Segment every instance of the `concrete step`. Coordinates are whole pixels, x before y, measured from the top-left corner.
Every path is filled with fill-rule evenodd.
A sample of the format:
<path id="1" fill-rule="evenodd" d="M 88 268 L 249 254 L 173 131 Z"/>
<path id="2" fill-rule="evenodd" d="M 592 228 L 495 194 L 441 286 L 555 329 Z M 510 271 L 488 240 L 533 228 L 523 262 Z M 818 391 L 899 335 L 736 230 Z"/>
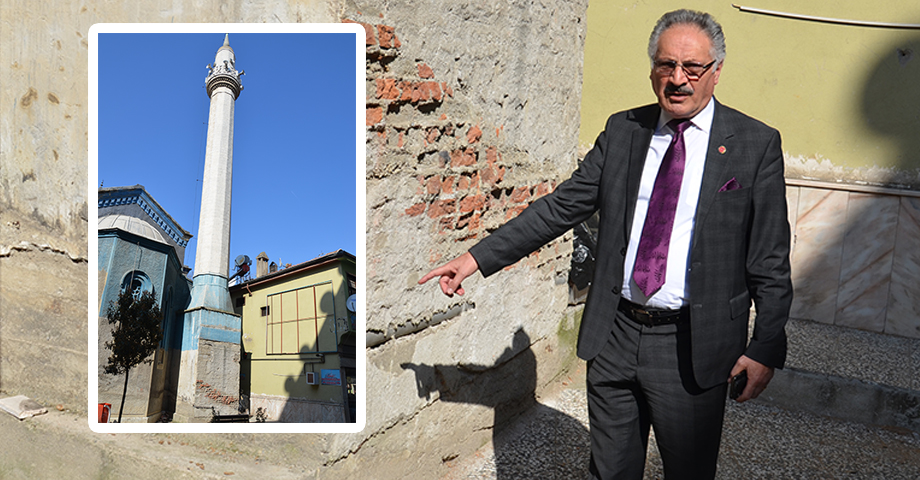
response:
<path id="1" fill-rule="evenodd" d="M 743 403 L 727 402 L 717 479 L 810 479 L 853 478 L 916 479 L 920 470 L 920 434 L 902 429 L 884 428 L 817 415 L 804 411 L 792 411 L 755 401 Z M 502 480 L 524 478 L 566 479 L 587 477 L 590 454 L 587 407 L 583 379 L 583 366 L 572 374 L 560 391 L 540 400 L 540 404 L 503 431 L 474 455 L 454 461 L 449 472 L 442 480 Z M 649 443 L 644 480 L 658 480 L 665 478 L 653 431 Z"/>
<path id="2" fill-rule="evenodd" d="M 789 349 L 786 369 L 777 371 L 773 381 L 757 401 L 773 406 L 877 426 L 920 432 L 920 354 L 920 339 L 912 339 L 801 320 L 790 320 L 787 326 Z"/>

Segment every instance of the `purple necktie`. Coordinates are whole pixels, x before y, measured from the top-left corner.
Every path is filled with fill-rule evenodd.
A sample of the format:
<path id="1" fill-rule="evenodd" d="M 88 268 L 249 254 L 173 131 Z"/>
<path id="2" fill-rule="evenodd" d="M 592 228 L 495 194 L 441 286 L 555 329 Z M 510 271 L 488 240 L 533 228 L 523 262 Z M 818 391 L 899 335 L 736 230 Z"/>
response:
<path id="1" fill-rule="evenodd" d="M 633 279 L 646 297 L 650 297 L 661 288 L 665 281 L 669 246 L 681 187 L 685 161 L 685 148 L 682 134 L 692 123 L 688 120 L 674 119 L 667 124 L 675 133 L 661 163 L 653 188 L 637 252 L 633 275 Z"/>

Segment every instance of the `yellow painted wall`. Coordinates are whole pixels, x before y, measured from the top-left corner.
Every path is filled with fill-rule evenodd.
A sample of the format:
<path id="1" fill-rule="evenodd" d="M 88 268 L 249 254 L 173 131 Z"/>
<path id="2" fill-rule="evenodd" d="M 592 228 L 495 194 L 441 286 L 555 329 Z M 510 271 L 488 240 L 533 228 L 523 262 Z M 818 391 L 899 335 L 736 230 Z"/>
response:
<path id="1" fill-rule="evenodd" d="M 726 37 L 727 57 L 715 94 L 720 101 L 780 129 L 788 161 L 825 160 L 823 172 L 812 172 L 817 176 L 841 176 L 843 170 L 882 167 L 917 177 L 920 155 L 920 30 L 890 29 L 835 25 L 744 13 L 725 0 L 686 2 L 671 1 L 643 2 L 617 1 L 591 1 L 588 10 L 580 141 L 583 147 L 593 143 L 610 113 L 656 101 L 649 82 L 648 37 L 658 17 L 667 11 L 683 7 L 710 12 L 722 25 Z M 920 24 L 920 5 L 914 0 L 899 0 L 880 3 L 857 0 L 842 0 L 835 2 L 804 2 L 792 0 L 739 0 L 742 6 L 816 16 L 883 22 Z"/>
<path id="2" fill-rule="evenodd" d="M 261 307 L 266 306 L 270 298 L 274 300 L 272 309 L 284 309 L 287 317 L 293 315 L 290 300 L 297 294 L 285 292 L 309 286 L 316 286 L 318 311 L 319 351 L 325 352 L 325 363 L 312 363 L 313 369 L 319 376 L 322 369 L 339 369 L 341 364 L 337 352 L 338 338 L 345 333 L 342 328 L 343 319 L 347 319 L 346 301 L 348 296 L 345 272 L 353 273 L 354 267 L 349 263 L 335 262 L 328 265 L 298 273 L 289 277 L 252 287 L 251 297 L 244 287 L 241 291 L 234 290 L 232 297 L 235 306 L 238 297 L 245 296 L 245 305 L 235 310 L 242 315 L 243 348 L 251 362 L 250 393 L 283 396 L 313 400 L 343 402 L 342 386 L 325 385 L 307 386 L 302 376 L 307 359 L 315 357 L 316 339 L 306 331 L 300 331 L 300 350 L 306 352 L 302 355 L 270 354 L 266 351 L 266 317 L 261 316 Z M 302 317 L 307 313 L 312 314 L 312 299 L 307 300 L 301 291 L 298 296 L 306 303 L 300 311 Z M 298 338 L 289 330 L 285 330 L 285 347 L 291 347 L 290 340 Z M 284 294 L 285 304 L 282 308 L 277 300 Z M 338 331 L 334 326 L 335 319 L 340 319 Z"/>

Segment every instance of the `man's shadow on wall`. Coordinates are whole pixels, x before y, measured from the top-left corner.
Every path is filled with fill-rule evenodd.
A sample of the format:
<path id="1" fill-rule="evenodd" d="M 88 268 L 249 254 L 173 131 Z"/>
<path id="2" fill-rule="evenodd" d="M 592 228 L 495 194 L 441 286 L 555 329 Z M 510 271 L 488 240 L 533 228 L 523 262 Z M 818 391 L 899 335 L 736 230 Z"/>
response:
<path id="1" fill-rule="evenodd" d="M 513 337 L 512 346 L 506 348 L 493 365 L 418 365 L 404 362 L 401 367 L 415 372 L 419 398 L 428 398 L 436 391 L 441 401 L 482 405 L 493 408 L 494 416 L 492 439 L 497 480 L 505 480 L 527 478 L 555 479 L 586 478 L 590 454 L 588 430 L 576 419 L 563 412 L 537 402 L 535 397 L 536 377 L 536 357 L 532 350 L 530 336 L 520 328 Z"/>

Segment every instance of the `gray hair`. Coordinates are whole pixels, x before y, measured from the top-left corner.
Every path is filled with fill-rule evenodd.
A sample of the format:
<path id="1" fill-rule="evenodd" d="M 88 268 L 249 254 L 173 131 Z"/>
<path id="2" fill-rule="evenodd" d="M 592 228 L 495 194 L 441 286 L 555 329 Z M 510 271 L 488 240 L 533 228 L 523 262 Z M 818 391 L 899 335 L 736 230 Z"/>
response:
<path id="1" fill-rule="evenodd" d="M 709 37 L 712 46 L 710 52 L 717 65 L 721 65 L 724 60 L 726 53 L 725 41 L 721 26 L 710 14 L 702 12 L 684 9 L 680 9 L 665 14 L 659 19 L 654 28 L 649 39 L 648 52 L 649 58 L 653 61 L 658 49 L 660 35 L 669 28 L 676 25 L 692 25 L 697 27 Z"/>

